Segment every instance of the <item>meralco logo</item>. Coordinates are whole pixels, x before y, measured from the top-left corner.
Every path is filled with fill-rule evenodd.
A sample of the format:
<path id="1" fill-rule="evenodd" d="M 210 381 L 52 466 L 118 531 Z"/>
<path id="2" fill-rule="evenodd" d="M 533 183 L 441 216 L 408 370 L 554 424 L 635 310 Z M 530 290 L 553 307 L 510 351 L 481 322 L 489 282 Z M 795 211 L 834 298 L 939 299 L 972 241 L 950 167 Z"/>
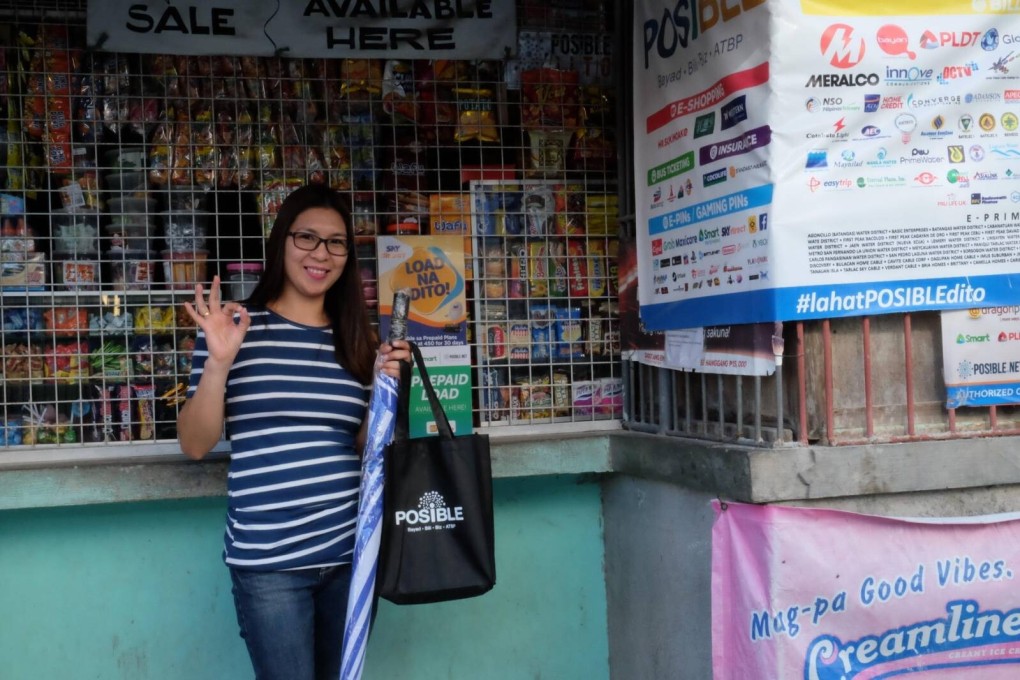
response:
<path id="1" fill-rule="evenodd" d="M 441 494 L 435 491 L 429 491 L 422 495 L 416 509 L 397 511 L 394 516 L 396 526 L 407 525 L 409 532 L 449 529 L 453 528 L 456 523 L 464 520 L 463 508 L 459 506 L 451 508 L 446 506 L 445 500 Z"/>
<path id="2" fill-rule="evenodd" d="M 861 62 L 865 54 L 866 44 L 862 36 L 855 34 L 853 27 L 847 24 L 837 23 L 829 26 L 822 34 L 819 45 L 821 53 L 831 66 L 842 69 L 852 68 Z"/>
<path id="3" fill-rule="evenodd" d="M 810 75 L 804 87 L 818 88 L 877 86 L 880 82 L 880 78 L 878 74 L 874 73 L 828 73 L 824 74 L 814 74 Z"/>

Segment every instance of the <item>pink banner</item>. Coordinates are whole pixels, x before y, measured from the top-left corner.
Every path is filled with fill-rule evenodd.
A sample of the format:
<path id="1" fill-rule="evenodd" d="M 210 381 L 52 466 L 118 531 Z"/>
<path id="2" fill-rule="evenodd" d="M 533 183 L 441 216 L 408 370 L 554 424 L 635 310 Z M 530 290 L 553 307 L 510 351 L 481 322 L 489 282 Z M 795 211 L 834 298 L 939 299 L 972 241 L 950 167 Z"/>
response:
<path id="1" fill-rule="evenodd" d="M 1020 677 L 1020 593 L 1014 580 L 1020 557 L 1020 515 L 930 521 L 879 517 L 832 510 L 714 502 L 716 517 L 712 534 L 712 623 L 714 680 L 874 680 L 904 676 L 929 680 L 1014 680 Z"/>

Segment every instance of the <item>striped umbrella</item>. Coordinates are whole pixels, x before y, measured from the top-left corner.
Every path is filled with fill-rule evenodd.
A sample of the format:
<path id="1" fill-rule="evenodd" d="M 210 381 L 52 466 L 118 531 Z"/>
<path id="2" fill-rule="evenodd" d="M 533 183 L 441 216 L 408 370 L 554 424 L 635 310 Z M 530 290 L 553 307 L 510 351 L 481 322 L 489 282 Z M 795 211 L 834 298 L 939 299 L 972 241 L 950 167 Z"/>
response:
<path id="1" fill-rule="evenodd" d="M 378 557 L 381 539 L 381 523 L 383 508 L 383 451 L 393 435 L 398 396 L 399 381 L 380 372 L 375 379 L 368 411 L 367 439 L 362 460 L 362 472 L 351 585 L 348 599 L 340 678 L 344 680 L 359 680 L 362 674 L 372 613 Z"/>

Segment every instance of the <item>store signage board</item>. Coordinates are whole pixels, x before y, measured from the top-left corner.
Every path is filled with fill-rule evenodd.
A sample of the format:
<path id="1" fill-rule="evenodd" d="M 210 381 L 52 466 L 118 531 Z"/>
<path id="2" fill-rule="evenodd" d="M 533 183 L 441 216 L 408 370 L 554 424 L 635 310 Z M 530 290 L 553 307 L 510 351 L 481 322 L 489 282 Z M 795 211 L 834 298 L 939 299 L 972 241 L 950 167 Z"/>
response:
<path id="1" fill-rule="evenodd" d="M 387 336 L 394 291 L 405 290 L 411 297 L 407 337 L 422 347 L 463 345 L 467 343 L 467 308 L 464 248 L 464 237 L 460 235 L 377 236 L 378 288 L 381 337 Z"/>
<path id="2" fill-rule="evenodd" d="M 521 31 L 518 37 L 517 58 L 507 67 L 507 88 L 513 90 L 520 89 L 520 71 L 545 67 L 568 71 L 577 71 L 580 84 L 613 87 L 613 37 L 610 33 L 561 30 L 551 31 Z"/>
<path id="3" fill-rule="evenodd" d="M 516 3 L 499 0 L 309 0 L 298 2 L 278 2 L 274 0 L 217 0 L 211 3 L 159 2 L 138 2 L 134 0 L 91 0 L 88 4 L 87 32 L 89 45 L 108 51 L 197 55 L 283 56 L 301 58 L 342 58 L 349 57 L 399 59 L 437 58 L 476 59 L 501 59 L 514 53 L 516 46 Z"/>
<path id="4" fill-rule="evenodd" d="M 725 6 L 705 0 L 676 13 L 661 0 L 640 0 L 635 21 L 635 183 L 640 317 L 648 330 L 1010 305 L 1020 284 L 1020 246 L 1014 226 L 1020 219 L 1020 59 L 1015 59 L 1012 5 L 958 0 L 930 4 L 907 1 L 848 5 L 827 0 L 752 0 Z"/>
<path id="5" fill-rule="evenodd" d="M 1016 350 L 1020 337 L 1020 305 L 977 307 L 965 310 L 948 310 L 941 313 L 943 377 L 946 388 L 946 408 L 1006 404 L 1020 404 L 1020 355 Z"/>
<path id="6" fill-rule="evenodd" d="M 473 430 L 471 349 L 468 345 L 443 347 L 425 347 L 421 348 L 430 378 L 453 430 L 456 435 L 470 434 Z M 434 435 L 438 435 L 438 430 L 417 366 L 412 375 L 409 411 L 409 436 L 413 438 Z"/>
<path id="7" fill-rule="evenodd" d="M 411 296 L 406 337 L 419 345 L 438 396 L 456 434 L 471 433 L 473 419 L 472 408 L 471 352 L 467 342 L 466 283 L 463 235 L 416 235 L 382 236 L 376 238 L 377 253 L 380 336 L 388 336 L 394 291 L 404 290 Z M 419 375 L 416 370 L 412 379 L 409 419 L 412 438 L 437 433 L 434 418 Z"/>

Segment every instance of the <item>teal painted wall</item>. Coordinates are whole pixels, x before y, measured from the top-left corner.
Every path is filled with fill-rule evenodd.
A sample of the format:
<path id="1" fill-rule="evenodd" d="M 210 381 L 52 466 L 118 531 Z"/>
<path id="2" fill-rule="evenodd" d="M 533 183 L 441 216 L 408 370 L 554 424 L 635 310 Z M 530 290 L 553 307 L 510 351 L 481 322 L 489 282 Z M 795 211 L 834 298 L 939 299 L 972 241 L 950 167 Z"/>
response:
<path id="1" fill-rule="evenodd" d="M 205 499 L 8 511 L 0 512 L 0 677 L 4 680 L 92 679 L 99 680 L 231 680 L 251 677 L 250 664 L 236 628 L 227 572 L 220 559 L 224 499 Z M 365 680 L 499 679 L 601 680 L 609 677 L 600 485 L 565 476 L 496 480 L 497 588 L 483 597 L 456 602 L 404 607 L 382 603 L 368 653 Z"/>

